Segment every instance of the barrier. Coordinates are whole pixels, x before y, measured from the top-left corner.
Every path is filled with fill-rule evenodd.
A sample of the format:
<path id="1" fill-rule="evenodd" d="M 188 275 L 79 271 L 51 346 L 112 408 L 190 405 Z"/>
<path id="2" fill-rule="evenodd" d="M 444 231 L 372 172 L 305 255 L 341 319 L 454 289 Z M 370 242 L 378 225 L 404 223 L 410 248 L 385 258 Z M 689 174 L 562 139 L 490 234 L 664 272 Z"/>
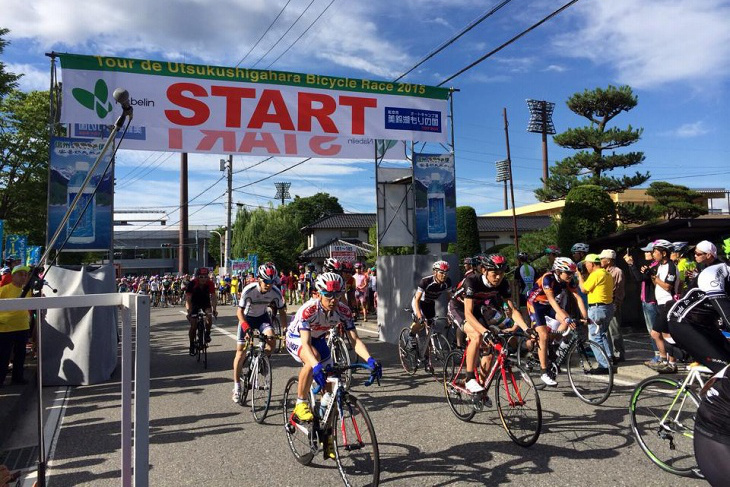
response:
<path id="1" fill-rule="evenodd" d="M 150 361 L 149 336 L 150 324 L 150 302 L 148 296 L 129 293 L 95 294 L 79 296 L 46 297 L 19 299 L 0 299 L 0 311 L 38 310 L 38 317 L 42 316 L 41 310 L 61 308 L 73 308 L 99 306 L 119 306 L 121 310 L 121 383 L 121 403 L 122 473 L 121 478 L 123 487 L 147 487 L 149 480 L 149 407 Z M 43 325 L 38 327 L 38 381 L 39 403 L 39 431 L 43 432 L 42 375 L 42 363 L 43 359 L 42 338 Z M 45 460 L 47 454 L 42 434 L 39 434 L 39 485 L 45 485 Z M 134 376 L 134 395 L 132 395 L 132 380 Z M 135 331 L 135 339 L 132 341 L 132 327 Z"/>

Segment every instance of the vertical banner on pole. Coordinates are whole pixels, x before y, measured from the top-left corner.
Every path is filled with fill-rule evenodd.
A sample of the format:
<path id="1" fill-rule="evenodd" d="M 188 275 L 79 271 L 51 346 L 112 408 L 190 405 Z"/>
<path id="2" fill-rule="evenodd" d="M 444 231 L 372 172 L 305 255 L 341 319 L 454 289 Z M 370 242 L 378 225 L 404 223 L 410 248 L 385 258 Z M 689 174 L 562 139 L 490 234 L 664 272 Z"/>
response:
<path id="1" fill-rule="evenodd" d="M 29 246 L 27 249 L 27 254 L 26 258 L 25 265 L 34 266 L 38 264 L 40 260 L 41 254 L 42 254 L 40 246 Z"/>
<path id="2" fill-rule="evenodd" d="M 10 234 L 5 237 L 5 247 L 4 258 L 6 259 L 12 256 L 16 259 L 20 260 L 23 264 L 26 260 L 27 242 L 27 237 L 19 235 Z"/>
<path id="3" fill-rule="evenodd" d="M 112 171 L 103 174 L 112 153 L 108 153 L 84 190 L 56 245 L 57 248 L 66 240 L 63 250 L 92 251 L 106 251 L 111 247 L 113 186 Z M 70 204 L 76 196 L 83 182 L 104 144 L 102 140 L 79 139 L 54 137 L 51 142 L 49 207 L 48 212 L 48 234 L 53 235 L 60 224 Z M 99 186 L 95 194 L 92 192 Z"/>
<path id="4" fill-rule="evenodd" d="M 414 156 L 414 174 L 415 202 L 417 237 L 419 243 L 448 243 L 456 241 L 456 204 L 454 159 L 453 154 L 416 154 Z"/>
<path id="5" fill-rule="evenodd" d="M 0 251 L 2 251 L 3 244 L 4 240 L 4 220 L 0 220 Z M 4 255 L 5 254 L 0 254 L 0 255 Z"/>

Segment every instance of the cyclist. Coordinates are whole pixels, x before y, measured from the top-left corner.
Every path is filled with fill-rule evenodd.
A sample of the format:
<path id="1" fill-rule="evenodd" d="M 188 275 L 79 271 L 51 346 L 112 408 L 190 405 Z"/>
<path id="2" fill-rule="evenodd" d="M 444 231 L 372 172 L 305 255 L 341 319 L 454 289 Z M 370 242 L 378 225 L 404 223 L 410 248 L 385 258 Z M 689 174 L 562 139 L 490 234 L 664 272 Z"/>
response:
<path id="1" fill-rule="evenodd" d="M 693 358 L 717 373 L 730 363 L 730 342 L 726 339 L 718 326 L 718 320 L 722 319 L 726 326 L 730 321 L 730 269 L 728 265 L 718 260 L 716 246 L 708 241 L 702 241 L 695 247 L 695 258 L 701 271 L 696 282 L 696 286 L 688 290 L 686 294 L 671 307 L 668 312 L 669 326 L 672 338 L 691 354 Z"/>
<path id="2" fill-rule="evenodd" d="M 726 461 L 730 454 L 730 375 L 729 368 L 725 367 L 707 382 L 701 393 L 702 399 L 696 415 L 694 434 L 694 441 L 695 457 L 699 468 L 705 479 L 713 486 L 720 486 L 727 485 L 727 481 L 730 476 L 730 462 Z"/>
<path id="3" fill-rule="evenodd" d="M 463 261 L 464 273 L 463 278 L 465 278 L 471 274 L 475 274 L 475 270 L 474 268 L 476 259 L 472 257 L 467 257 L 463 259 Z"/>
<path id="4" fill-rule="evenodd" d="M 675 301 L 675 297 L 678 293 L 680 284 L 679 273 L 675 264 L 671 261 L 670 256 L 673 246 L 668 240 L 659 239 L 652 242 L 652 257 L 658 264 L 656 271 L 651 274 L 652 283 L 655 289 L 655 297 L 657 301 L 657 317 L 652 330 L 651 335 L 659 351 L 660 357 L 664 361 L 655 368 L 660 373 L 665 373 L 669 374 L 677 372 L 676 360 L 668 344 L 672 344 L 668 322 L 668 312 Z"/>
<path id="5" fill-rule="evenodd" d="M 558 321 L 558 331 L 564 331 L 571 323 L 568 314 L 560 303 L 563 299 L 563 295 L 572 294 L 576 301 L 583 319 L 587 319 L 587 310 L 579 295 L 577 286 L 573 279 L 574 275 L 577 271 L 577 266 L 570 258 L 562 257 L 556 257 L 551 270 L 542 275 L 536 282 L 527 299 L 527 304 L 532 323 L 538 333 L 539 345 L 538 354 L 541 366 L 541 380 L 548 386 L 557 386 L 556 380 L 548 374 L 548 352 L 549 332 L 547 324 L 547 317 Z"/>
<path id="6" fill-rule="evenodd" d="M 195 337 L 198 311 L 203 309 L 206 314 L 205 323 L 205 343 L 211 342 L 210 331 L 212 323 L 211 313 L 217 317 L 217 294 L 213 283 L 209 275 L 209 269 L 205 267 L 201 267 L 196 270 L 194 279 L 189 282 L 185 290 L 185 305 L 187 313 L 187 318 L 190 325 L 189 330 L 189 338 L 190 342 L 189 351 L 190 355 L 195 355 Z"/>
<path id="7" fill-rule="evenodd" d="M 323 267 L 323 272 L 329 272 L 339 274 L 341 274 L 342 267 L 342 263 L 338 259 L 331 257 L 324 260 Z"/>
<path id="8" fill-rule="evenodd" d="M 326 381 L 325 368 L 333 363 L 331 353 L 327 345 L 327 335 L 330 330 L 342 323 L 348 333 L 357 355 L 366 359 L 368 366 L 380 377 L 382 373 L 381 365 L 372 358 L 366 346 L 357 334 L 350 309 L 338 299 L 344 288 L 344 282 L 338 274 L 326 272 L 318 276 L 315 282 L 315 287 L 318 292 L 317 296 L 308 301 L 300 308 L 287 328 L 286 339 L 287 350 L 296 361 L 302 364 L 299 376 L 296 405 L 293 412 L 299 421 L 312 421 L 313 416 L 307 401 L 312 380 L 329 392 L 330 386 Z M 324 438 L 325 452 L 325 458 L 335 458 L 332 438 Z"/>
<path id="9" fill-rule="evenodd" d="M 525 252 L 519 252 L 517 258 L 519 265 L 519 269 L 516 275 L 516 279 L 519 291 L 518 303 L 520 308 L 525 308 L 527 304 L 527 297 L 530 291 L 532 290 L 536 276 L 536 272 L 533 266 L 529 265 L 529 255 Z"/>
<path id="10" fill-rule="evenodd" d="M 474 371 L 481 341 L 490 336 L 487 326 L 494 325 L 504 329 L 514 321 L 515 325 L 509 331 L 515 331 L 518 326 L 526 331 L 529 327 L 512 302 L 509 282 L 503 279 L 508 267 L 505 257 L 497 254 L 476 257 L 476 271 L 465 278 L 449 303 L 449 315 L 462 331 L 470 338 L 466 350 L 466 389 L 471 393 L 478 393 L 485 390 L 476 379 Z M 482 370 L 486 373 L 489 368 L 489 358 L 482 365 Z"/>
<path id="11" fill-rule="evenodd" d="M 410 328 L 409 338 L 409 347 L 413 349 L 417 347 L 416 335 L 423 327 L 423 320 L 432 320 L 435 316 L 435 302 L 443 292 L 447 292 L 447 298 L 451 299 L 449 290 L 452 286 L 451 280 L 447 274 L 449 270 L 449 265 L 446 261 L 438 260 L 432 266 L 433 274 L 422 278 L 418 285 L 418 287 L 412 301 L 413 316 L 414 320 Z"/>
<path id="12" fill-rule="evenodd" d="M 236 352 L 233 364 L 233 370 L 234 386 L 232 400 L 237 403 L 240 399 L 240 378 L 246 338 L 246 333 L 250 330 L 258 330 L 260 334 L 272 337 L 266 340 L 265 353 L 270 356 L 275 342 L 271 316 L 268 311 L 270 305 L 279 310 L 279 319 L 282 324 L 288 323 L 286 312 L 286 303 L 280 290 L 274 284 L 277 275 L 277 271 L 274 265 L 269 262 L 258 267 L 258 281 L 250 284 L 243 288 L 238 305 L 237 316 L 240 324 L 238 328 Z"/>

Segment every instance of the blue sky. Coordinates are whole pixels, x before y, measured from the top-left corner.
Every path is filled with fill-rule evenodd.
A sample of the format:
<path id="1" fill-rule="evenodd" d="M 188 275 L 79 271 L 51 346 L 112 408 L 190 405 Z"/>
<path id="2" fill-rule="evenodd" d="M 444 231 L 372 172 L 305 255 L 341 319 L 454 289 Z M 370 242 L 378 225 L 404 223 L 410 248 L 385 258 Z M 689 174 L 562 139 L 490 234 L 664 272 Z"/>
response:
<path id="1" fill-rule="evenodd" d="M 663 180 L 696 188 L 730 188 L 730 127 L 728 123 L 730 74 L 730 0 L 580 0 L 566 11 L 447 84 L 460 90 L 454 98 L 457 190 L 457 204 L 473 206 L 479 214 L 503 209 L 502 183 L 496 183 L 494 162 L 506 157 L 502 109 L 507 107 L 517 206 L 534 202 L 533 190 L 541 185 L 542 152 L 540 135 L 525 132 L 529 116 L 525 100 L 531 98 L 556 102 L 554 122 L 558 131 L 585 125 L 586 120 L 570 112 L 564 103 L 571 94 L 587 89 L 628 84 L 639 98 L 638 107 L 613 119 L 614 127 L 643 127 L 642 140 L 631 149 L 644 151 L 646 160 L 637 170 L 651 173 L 652 181 Z M 220 0 L 215 2 L 163 0 L 128 0 L 122 3 L 105 0 L 4 0 L 1 26 L 11 29 L 3 59 L 10 71 L 24 74 L 21 89 L 48 89 L 49 62 L 43 53 L 53 51 L 234 66 L 249 52 L 288 0 Z M 393 79 L 497 3 L 468 0 L 417 0 L 352 2 L 344 0 L 290 0 L 280 17 L 241 66 L 370 79 Z M 292 181 L 291 193 L 306 197 L 322 190 L 338 197 L 347 212 L 375 211 L 373 161 L 312 160 L 285 173 L 234 193 L 234 201 L 250 205 L 268 205 L 275 192 L 274 181 Z M 565 1 L 513 0 L 442 52 L 409 74 L 404 80 L 434 86 L 563 5 Z M 122 151 L 118 152 L 116 208 L 160 208 L 170 211 L 170 223 L 178 221 L 179 154 Z M 224 224 L 224 182 L 219 171 L 219 156 L 190 155 L 190 198 L 215 185 L 191 203 L 191 224 Z M 275 158 L 234 175 L 234 188 L 289 167 L 300 159 Z M 550 164 L 574 153 L 549 142 Z M 235 155 L 234 170 L 238 171 L 262 159 Z M 727 201 L 716 203 L 727 210 Z"/>

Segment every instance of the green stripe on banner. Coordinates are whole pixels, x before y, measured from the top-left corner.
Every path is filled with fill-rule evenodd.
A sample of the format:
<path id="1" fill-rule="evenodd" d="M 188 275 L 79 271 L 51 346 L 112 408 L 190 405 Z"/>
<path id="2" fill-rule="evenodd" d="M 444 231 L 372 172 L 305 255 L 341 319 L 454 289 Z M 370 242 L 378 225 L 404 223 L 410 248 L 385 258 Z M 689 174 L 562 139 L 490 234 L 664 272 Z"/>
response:
<path id="1" fill-rule="evenodd" d="M 109 71 L 160 76 L 203 79 L 211 79 L 252 83 L 261 83 L 355 92 L 396 95 L 444 100 L 448 99 L 450 89 L 417 84 L 345 78 L 278 71 L 191 64 L 168 61 L 157 61 L 126 58 L 80 55 L 64 53 L 58 55 L 63 69 L 98 71 Z"/>

